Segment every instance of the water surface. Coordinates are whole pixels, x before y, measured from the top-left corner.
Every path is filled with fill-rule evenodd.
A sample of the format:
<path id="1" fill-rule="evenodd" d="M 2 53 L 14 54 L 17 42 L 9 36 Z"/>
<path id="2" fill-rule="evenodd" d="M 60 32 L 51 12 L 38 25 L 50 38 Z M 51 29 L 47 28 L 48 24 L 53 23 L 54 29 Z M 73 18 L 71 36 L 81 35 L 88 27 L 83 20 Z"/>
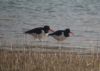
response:
<path id="1" fill-rule="evenodd" d="M 99 49 L 100 43 L 100 0 L 63 0 L 0 0 L 0 44 L 1 46 L 6 45 L 13 45 L 18 44 L 16 45 L 23 44 L 27 44 L 25 43 L 32 45 L 36 44 L 41 45 L 58 45 L 54 39 L 50 37 L 48 38 L 47 39 L 48 42 L 42 42 L 34 41 L 31 36 L 27 35 L 26 36 L 23 32 L 30 29 L 40 26 L 46 25 L 50 25 L 52 29 L 56 30 L 61 29 L 70 28 L 72 32 L 76 33 L 74 34 L 76 35 L 72 36 L 65 41 L 64 44 L 60 44 L 60 45 L 65 46 L 72 46 L 82 48 L 91 48 L 98 47 Z"/>

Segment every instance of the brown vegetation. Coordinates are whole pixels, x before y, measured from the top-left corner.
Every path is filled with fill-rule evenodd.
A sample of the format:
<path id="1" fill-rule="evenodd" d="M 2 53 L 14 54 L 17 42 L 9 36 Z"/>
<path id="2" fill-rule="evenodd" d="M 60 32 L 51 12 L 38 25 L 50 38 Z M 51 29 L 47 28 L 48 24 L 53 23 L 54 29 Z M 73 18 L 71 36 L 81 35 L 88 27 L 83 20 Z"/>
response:
<path id="1" fill-rule="evenodd" d="M 16 51 L 4 50 L 0 50 L 0 71 L 100 71 L 100 55 L 92 54 L 79 54 L 72 52 L 74 53 L 70 52 L 42 52 L 26 51 Z"/>

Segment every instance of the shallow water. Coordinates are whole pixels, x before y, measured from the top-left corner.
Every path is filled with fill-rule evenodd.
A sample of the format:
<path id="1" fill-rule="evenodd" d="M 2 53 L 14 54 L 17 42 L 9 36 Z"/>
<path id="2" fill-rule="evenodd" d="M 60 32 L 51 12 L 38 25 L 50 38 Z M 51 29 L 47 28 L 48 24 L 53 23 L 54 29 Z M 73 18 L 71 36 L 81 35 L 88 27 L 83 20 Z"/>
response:
<path id="1" fill-rule="evenodd" d="M 63 0 L 0 0 L 0 43 L 1 46 L 5 45 L 26 44 L 26 43 L 30 45 L 36 44 L 41 45 L 48 45 L 67 46 L 85 48 L 93 48 L 100 47 L 100 0 Z M 52 38 L 51 37 L 47 38 L 47 41 L 49 42 L 42 42 L 34 41 L 30 35 L 25 35 L 23 32 L 29 29 L 31 29 L 39 26 L 43 26 L 44 25 L 50 25 L 52 29 L 56 30 L 61 29 L 70 28 L 72 32 L 74 32 L 75 35 L 70 37 L 66 40 L 65 40 L 64 44 L 57 44 L 57 42 Z"/>

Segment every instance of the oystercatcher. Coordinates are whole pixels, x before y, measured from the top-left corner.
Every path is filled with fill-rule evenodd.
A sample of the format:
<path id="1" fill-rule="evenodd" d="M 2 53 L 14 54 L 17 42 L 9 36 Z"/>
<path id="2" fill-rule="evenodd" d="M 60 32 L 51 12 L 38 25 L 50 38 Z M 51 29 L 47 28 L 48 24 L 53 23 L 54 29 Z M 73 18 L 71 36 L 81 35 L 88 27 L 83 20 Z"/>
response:
<path id="1" fill-rule="evenodd" d="M 51 36 L 58 41 L 64 41 L 68 36 L 69 38 L 70 34 L 74 35 L 73 34 L 70 30 L 69 28 L 64 30 L 59 30 L 54 32 L 48 35 Z"/>
<path id="2" fill-rule="evenodd" d="M 27 31 L 24 33 L 32 35 L 34 39 L 39 39 L 41 42 L 42 38 L 43 38 L 47 36 L 48 36 L 49 31 L 52 31 L 53 32 L 53 30 L 51 30 L 49 26 L 47 25 L 43 26 L 45 27 L 38 27 Z"/>

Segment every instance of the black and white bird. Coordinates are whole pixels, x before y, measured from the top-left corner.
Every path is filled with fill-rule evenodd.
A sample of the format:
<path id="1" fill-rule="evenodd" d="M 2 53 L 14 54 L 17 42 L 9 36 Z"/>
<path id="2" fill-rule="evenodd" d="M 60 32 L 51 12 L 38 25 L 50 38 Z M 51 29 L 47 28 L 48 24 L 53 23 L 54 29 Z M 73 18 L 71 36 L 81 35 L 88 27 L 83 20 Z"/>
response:
<path id="1" fill-rule="evenodd" d="M 64 41 L 68 36 L 69 38 L 70 34 L 74 35 L 73 34 L 70 30 L 69 27 L 68 29 L 62 30 L 58 30 L 48 35 L 50 36 L 57 40 L 59 42 L 60 41 Z"/>
<path id="2" fill-rule="evenodd" d="M 45 27 L 38 27 L 27 31 L 24 33 L 32 35 L 34 39 L 39 39 L 40 41 L 47 36 L 48 36 L 49 31 L 52 31 L 53 32 L 53 30 L 51 30 L 49 26 L 47 25 L 43 26 Z"/>

